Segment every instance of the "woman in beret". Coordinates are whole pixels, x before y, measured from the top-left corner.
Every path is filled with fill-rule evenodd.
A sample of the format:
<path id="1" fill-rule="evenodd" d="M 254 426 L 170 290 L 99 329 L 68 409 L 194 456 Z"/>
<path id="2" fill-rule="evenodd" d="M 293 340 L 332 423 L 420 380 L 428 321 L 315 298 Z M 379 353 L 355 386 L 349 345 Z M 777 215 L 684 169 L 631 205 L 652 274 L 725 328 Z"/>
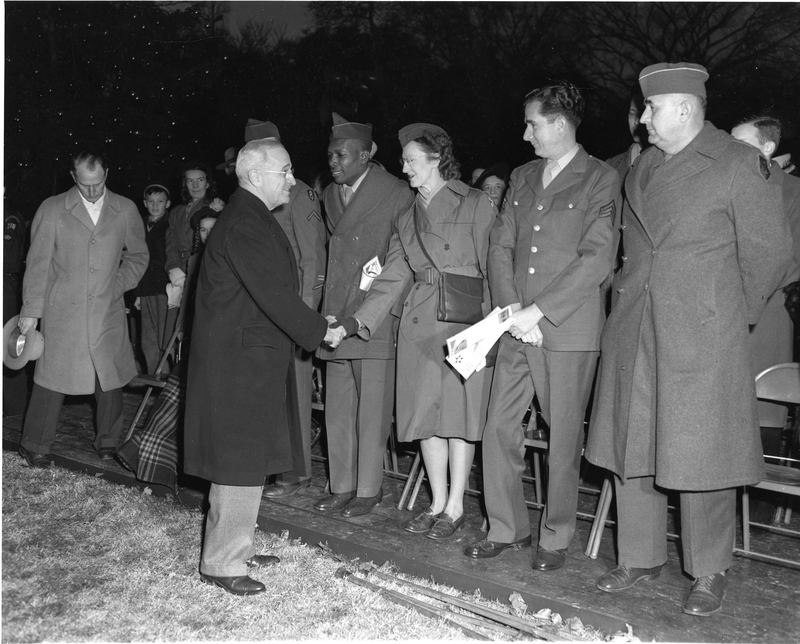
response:
<path id="1" fill-rule="evenodd" d="M 432 491 L 431 505 L 404 526 L 407 531 L 438 540 L 450 537 L 465 524 L 463 500 L 477 442 L 482 438 L 493 368 L 487 367 L 465 380 L 445 361 L 447 339 L 469 325 L 438 321 L 437 315 L 439 271 L 484 278 L 484 316 L 491 311 L 486 270 L 489 235 L 496 213 L 488 196 L 459 180 L 460 172 L 450 137 L 439 127 L 424 123 L 407 126 L 400 131 L 403 171 L 417 193 L 413 206 L 396 220 L 382 272 L 371 284 L 368 295 L 353 317 L 341 321 L 349 333 L 356 333 L 366 341 L 389 313 L 400 318 L 397 351 L 397 393 L 396 420 L 399 441 L 419 440 Z M 420 240 L 434 264 L 430 262 L 420 245 Z"/>
<path id="2" fill-rule="evenodd" d="M 498 211 L 502 209 L 503 202 L 509 181 L 509 169 L 508 164 L 501 162 L 495 164 L 483 171 L 474 184 L 476 188 L 487 193 Z"/>

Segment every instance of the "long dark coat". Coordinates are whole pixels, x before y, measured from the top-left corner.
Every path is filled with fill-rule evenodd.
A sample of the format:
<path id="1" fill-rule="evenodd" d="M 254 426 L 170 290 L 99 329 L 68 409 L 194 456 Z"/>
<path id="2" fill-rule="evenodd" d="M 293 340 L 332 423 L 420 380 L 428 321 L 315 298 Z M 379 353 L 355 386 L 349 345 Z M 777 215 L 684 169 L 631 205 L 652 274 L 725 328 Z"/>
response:
<path id="1" fill-rule="evenodd" d="M 188 374 L 185 428 L 185 472 L 225 485 L 259 486 L 268 474 L 295 470 L 302 474 L 304 469 L 293 367 L 296 343 L 310 352 L 323 341 L 327 327 L 326 320 L 301 300 L 296 264 L 289 240 L 267 207 L 255 196 L 239 187 L 220 216 L 207 242 L 199 272 Z"/>
<path id="2" fill-rule="evenodd" d="M 346 208 L 341 199 L 338 185 L 332 184 L 327 187 L 323 196 L 330 239 L 328 249 L 328 261 L 322 305 L 322 315 L 331 315 L 339 319 L 353 316 L 368 292 L 360 289 L 360 282 L 363 266 L 376 255 L 384 266 L 394 222 L 400 214 L 406 212 L 413 201 L 413 194 L 407 183 L 372 165 Z M 394 359 L 399 310 L 397 316 L 388 316 L 372 336 L 369 342 L 357 336 L 347 338 L 334 350 L 322 346 L 318 352 L 318 357 L 328 360 L 355 359 Z"/>
<path id="3" fill-rule="evenodd" d="M 40 318 L 45 342 L 43 354 L 36 363 L 34 381 L 42 387 L 69 395 L 91 394 L 95 392 L 95 372 L 103 391 L 123 387 L 137 374 L 129 336 L 123 296 L 126 291 L 134 288 L 145 271 L 149 258 L 142 219 L 133 202 L 106 189 L 100 216 L 95 226 L 76 188 L 69 191 L 49 198 L 42 203 L 34 218 L 23 286 L 23 304 L 20 316 Z"/>
<path id="4" fill-rule="evenodd" d="M 756 407 L 754 376 L 748 352 L 748 324 L 756 324 L 767 299 L 783 275 L 791 255 L 791 237 L 781 203 L 781 191 L 758 152 L 707 123 L 695 139 L 664 164 L 665 153 L 654 147 L 643 153 L 626 179 L 622 228 L 627 257 L 614 282 L 614 303 L 602 335 L 600 371 L 586 453 L 588 460 L 623 477 L 653 475 L 660 487 L 682 490 L 711 490 L 758 482 L 763 471 Z"/>
<path id="5" fill-rule="evenodd" d="M 383 273 L 375 280 L 365 301 L 354 316 L 366 326 L 359 334 L 368 339 L 373 329 L 379 328 L 395 303 L 402 304 L 397 356 L 397 425 L 399 440 L 406 441 L 435 436 L 463 438 L 472 441 L 482 440 L 493 370 L 488 366 L 465 381 L 445 359 L 447 339 L 469 326 L 437 321 L 438 271 L 484 278 L 484 316 L 492 310 L 487 276 L 487 255 L 490 231 L 497 214 L 487 195 L 457 180 L 451 180 L 435 195 L 426 209 L 418 195 L 416 205 L 401 215 L 395 226 Z M 416 207 L 424 247 L 436 264 L 432 267 L 420 246 L 415 232 L 414 211 Z M 428 268 L 433 269 L 431 284 L 424 277 Z"/>

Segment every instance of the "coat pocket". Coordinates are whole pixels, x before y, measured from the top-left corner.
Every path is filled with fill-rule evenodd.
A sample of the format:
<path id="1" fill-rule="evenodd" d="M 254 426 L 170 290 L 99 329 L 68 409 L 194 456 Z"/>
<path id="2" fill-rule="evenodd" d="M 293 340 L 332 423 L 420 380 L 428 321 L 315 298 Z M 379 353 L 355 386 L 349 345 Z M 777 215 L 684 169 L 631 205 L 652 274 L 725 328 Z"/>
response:
<path id="1" fill-rule="evenodd" d="M 278 348 L 281 343 L 281 334 L 276 329 L 266 326 L 256 326 L 252 327 L 245 327 L 242 331 L 242 346 L 255 347 L 260 346 L 267 347 Z"/>
<path id="2" fill-rule="evenodd" d="M 56 300 L 57 295 L 62 285 L 65 277 L 61 274 L 59 274 L 56 279 L 51 289 L 49 297 L 48 302 L 50 306 L 54 305 Z"/>

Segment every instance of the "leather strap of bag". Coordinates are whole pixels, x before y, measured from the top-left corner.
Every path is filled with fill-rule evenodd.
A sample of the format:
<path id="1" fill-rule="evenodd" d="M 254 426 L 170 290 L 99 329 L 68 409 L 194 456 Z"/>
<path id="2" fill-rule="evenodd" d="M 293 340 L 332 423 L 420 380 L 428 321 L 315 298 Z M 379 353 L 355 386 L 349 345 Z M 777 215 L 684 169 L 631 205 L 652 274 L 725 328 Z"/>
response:
<path id="1" fill-rule="evenodd" d="M 438 271 L 435 263 L 430 256 L 427 251 L 422 241 L 419 231 L 419 226 L 416 199 L 413 208 L 414 206 L 414 221 L 415 235 L 423 253 L 430 263 L 432 267 Z"/>

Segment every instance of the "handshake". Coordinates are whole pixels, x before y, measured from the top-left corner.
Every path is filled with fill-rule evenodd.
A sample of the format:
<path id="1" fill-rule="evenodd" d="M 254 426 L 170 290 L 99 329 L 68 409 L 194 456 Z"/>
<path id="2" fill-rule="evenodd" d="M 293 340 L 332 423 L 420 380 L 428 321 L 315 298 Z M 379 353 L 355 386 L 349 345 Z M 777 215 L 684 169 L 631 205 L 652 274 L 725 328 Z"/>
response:
<path id="1" fill-rule="evenodd" d="M 326 316 L 329 325 L 324 339 L 324 342 L 332 348 L 337 348 L 341 341 L 345 338 L 356 334 L 359 329 L 359 323 L 354 317 L 344 318 L 339 322 L 335 316 Z"/>

